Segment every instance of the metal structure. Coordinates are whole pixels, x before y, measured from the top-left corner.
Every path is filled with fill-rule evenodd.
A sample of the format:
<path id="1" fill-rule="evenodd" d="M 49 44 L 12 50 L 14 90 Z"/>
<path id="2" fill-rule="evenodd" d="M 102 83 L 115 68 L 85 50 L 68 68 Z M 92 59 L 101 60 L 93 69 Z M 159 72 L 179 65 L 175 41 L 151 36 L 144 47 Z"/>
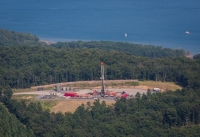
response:
<path id="1" fill-rule="evenodd" d="M 105 89 L 104 76 L 104 62 L 101 62 L 101 77 L 100 77 L 102 85 L 101 90 L 101 96 L 103 96 L 104 98 L 105 94 Z"/>
<path id="2" fill-rule="evenodd" d="M 59 92 L 61 91 L 61 83 L 57 83 L 59 84 L 56 84 L 56 91 Z"/>

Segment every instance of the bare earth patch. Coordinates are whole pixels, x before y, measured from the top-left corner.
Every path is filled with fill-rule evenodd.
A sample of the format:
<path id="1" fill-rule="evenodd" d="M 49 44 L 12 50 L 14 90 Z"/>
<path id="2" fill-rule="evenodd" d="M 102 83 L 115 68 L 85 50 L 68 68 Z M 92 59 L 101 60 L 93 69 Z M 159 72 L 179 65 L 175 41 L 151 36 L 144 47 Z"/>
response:
<path id="1" fill-rule="evenodd" d="M 156 81 L 158 82 L 154 81 L 139 81 L 139 84 L 140 86 L 136 86 L 136 88 L 139 88 L 141 86 L 141 88 L 146 89 L 151 89 L 151 90 L 156 87 L 156 88 L 160 88 L 162 91 L 169 90 L 173 90 L 173 91 L 177 89 L 182 89 L 182 87 L 178 85 L 174 84 L 176 83 L 170 82 L 166 82 Z"/>
<path id="2" fill-rule="evenodd" d="M 66 101 L 61 101 L 55 106 L 51 108 L 51 111 L 56 113 L 57 112 L 63 112 L 61 113 L 69 112 L 74 113 L 77 108 L 83 104 L 85 104 L 86 106 L 87 102 L 91 102 L 89 103 L 93 104 L 94 100 L 91 101 L 87 100 L 64 100 Z M 113 100 L 109 100 L 111 101 L 106 101 L 106 105 L 111 105 L 115 103 L 115 101 Z"/>
<path id="3" fill-rule="evenodd" d="M 24 94 L 26 95 L 20 94 L 22 95 L 13 95 L 12 98 L 15 99 L 20 99 L 31 100 L 36 99 L 34 98 L 38 95 L 33 95 L 29 94 L 29 95 Z"/>
<path id="4" fill-rule="evenodd" d="M 174 90 L 183 88 L 179 86 L 172 82 L 151 81 L 147 81 L 129 80 L 105 80 L 106 89 L 107 88 L 130 88 L 143 89 L 148 90 L 146 89 L 151 89 L 151 90 L 156 87 L 162 89 L 162 91 L 167 90 Z M 99 88 L 100 90 L 101 86 L 101 81 L 99 80 L 97 81 L 82 81 L 70 82 L 66 82 L 60 83 L 62 87 L 66 87 L 81 88 Z M 56 86 L 56 84 L 49 84 L 51 85 L 46 85 L 30 87 L 32 88 L 29 90 L 36 90 L 40 87 L 43 87 L 45 89 L 53 89 L 54 86 Z M 139 84 L 139 86 L 128 86 L 124 84 L 127 82 L 138 82 Z"/>
<path id="5" fill-rule="evenodd" d="M 34 96 L 30 96 L 26 97 L 21 98 L 23 99 L 32 99 L 33 97 Z"/>

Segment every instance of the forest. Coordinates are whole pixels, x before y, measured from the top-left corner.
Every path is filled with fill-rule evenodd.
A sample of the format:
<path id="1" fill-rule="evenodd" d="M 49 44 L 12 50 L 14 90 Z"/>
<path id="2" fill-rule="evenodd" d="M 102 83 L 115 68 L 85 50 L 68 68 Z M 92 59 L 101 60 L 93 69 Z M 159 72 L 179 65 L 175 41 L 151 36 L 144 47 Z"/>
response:
<path id="1" fill-rule="evenodd" d="M 23 33 L 12 31 L 7 30 L 3 29 L 0 29 L 0 46 L 11 46 L 26 45 L 42 45 L 42 42 L 40 42 L 38 37 L 32 34 L 27 33 Z"/>
<path id="2" fill-rule="evenodd" d="M 105 80 L 124 79 L 136 79 L 143 80 L 166 81 L 172 81 L 177 83 L 185 87 L 189 86 L 192 87 L 199 87 L 200 80 L 199 73 L 200 68 L 199 59 L 191 59 L 184 57 L 178 57 L 170 58 L 172 57 L 160 58 L 151 58 L 139 56 L 135 56 L 128 53 L 113 50 L 109 51 L 105 51 L 100 49 L 66 49 L 66 50 L 49 47 L 39 46 L 2 46 L 0 53 L 0 85 L 4 86 L 8 85 L 13 88 L 25 88 L 33 86 L 56 83 L 63 82 L 86 80 L 99 80 L 100 74 L 100 62 L 104 61 L 105 65 Z"/>
<path id="3" fill-rule="evenodd" d="M 114 50 L 122 52 L 129 53 L 132 55 L 139 56 L 155 58 L 158 57 L 176 57 L 183 56 L 189 54 L 189 52 L 182 49 L 176 49 L 164 48 L 160 46 L 146 45 L 136 44 L 132 43 L 116 42 L 103 41 L 95 42 L 97 41 L 86 42 L 78 41 L 76 42 L 60 42 L 50 45 L 52 46 L 60 49 L 67 49 L 72 48 L 72 49 L 76 48 L 83 49 L 85 48 L 90 49 L 94 49 L 94 48 L 108 51 L 110 50 Z"/>
<path id="4" fill-rule="evenodd" d="M 195 55 L 193 59 L 187 58 L 185 56 L 187 52 L 180 49 L 170 49 L 154 46 L 149 46 L 126 43 L 100 41 L 102 42 L 67 42 L 63 43 L 59 42 L 54 44 L 48 45 L 42 42 L 35 35 L 15 32 L 1 29 L 0 34 L 0 66 L 0 117 L 1 122 L 0 131 L 0 135 L 9 137 L 14 135 L 19 136 L 28 136 L 49 137 L 53 136 L 64 137 L 76 137 L 89 136 L 93 137 L 116 136 L 200 136 L 200 58 L 199 54 Z M 12 99 L 12 88 L 28 88 L 32 86 L 63 82 L 86 80 L 99 80 L 100 74 L 100 62 L 105 62 L 105 80 L 124 79 L 131 79 L 161 81 L 169 81 L 174 82 L 182 86 L 183 90 L 169 91 L 153 94 L 149 91 L 145 94 L 140 95 L 138 92 L 135 97 L 131 99 L 116 99 L 116 103 L 111 106 L 106 106 L 107 103 L 96 100 L 92 105 L 89 101 L 86 105 L 79 106 L 73 114 L 68 112 L 64 114 L 51 112 L 47 109 L 43 109 L 40 102 L 32 102 L 29 100 L 16 100 Z M 5 122 L 6 126 L 3 126 Z"/>
<path id="5" fill-rule="evenodd" d="M 23 100 L 19 101 L 8 98 L 1 94 L 0 97 L 12 116 L 14 116 L 24 125 L 26 125 L 27 131 L 22 134 L 30 133 L 34 133 L 33 135 L 40 137 L 49 137 L 53 136 L 64 137 L 62 136 L 71 137 L 102 137 L 106 136 L 110 137 L 117 136 L 156 136 L 160 137 L 177 136 L 185 136 L 198 137 L 200 133 L 200 90 L 191 90 L 182 89 L 184 90 L 169 91 L 153 94 L 149 91 L 145 94 L 140 95 L 138 92 L 134 98 L 128 99 L 116 99 L 116 103 L 112 106 L 106 106 L 106 102 L 97 100 L 92 105 L 89 101 L 86 105 L 81 105 L 73 114 L 68 112 L 64 113 L 55 113 L 48 110 L 44 110 L 39 102 L 35 103 L 28 100 Z M 8 136 L 16 132 L 16 130 L 8 134 Z M 0 111 L 1 115 L 4 115 L 4 112 Z M 4 128 L 13 128 L 11 127 L 7 127 L 1 126 Z M 7 133 L 3 132 L 3 136 Z M 20 124 L 16 122 L 21 128 Z"/>

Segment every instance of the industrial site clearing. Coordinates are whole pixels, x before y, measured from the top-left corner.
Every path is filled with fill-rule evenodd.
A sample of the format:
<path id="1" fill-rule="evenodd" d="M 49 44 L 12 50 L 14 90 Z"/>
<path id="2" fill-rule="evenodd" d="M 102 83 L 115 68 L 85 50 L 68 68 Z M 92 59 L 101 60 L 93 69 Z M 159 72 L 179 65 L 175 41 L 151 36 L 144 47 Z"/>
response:
<path id="1" fill-rule="evenodd" d="M 16 90 L 12 98 L 18 98 L 32 100 L 37 101 L 41 101 L 43 105 L 43 108 L 47 108 L 54 112 L 74 112 L 80 104 L 85 104 L 88 102 L 92 102 L 95 100 L 105 101 L 108 106 L 114 104 L 117 98 L 122 98 L 129 99 L 134 97 L 139 92 L 141 95 L 146 93 L 147 90 L 153 93 L 162 92 L 168 90 L 172 90 L 181 89 L 181 87 L 173 83 L 165 82 L 142 81 L 134 80 L 104 80 L 104 62 L 101 62 L 101 75 L 99 81 L 87 81 L 69 82 L 38 86 L 32 87 L 28 91 L 24 90 L 20 92 Z M 25 97 L 22 95 L 26 95 Z"/>
<path id="2" fill-rule="evenodd" d="M 153 93 L 159 92 L 163 92 L 167 90 L 172 90 L 181 89 L 181 87 L 172 82 L 139 81 L 137 80 L 104 80 L 102 86 L 102 80 L 97 81 L 87 81 L 67 82 L 54 84 L 38 86 L 31 87 L 30 89 L 14 89 L 13 98 L 18 99 L 25 99 L 33 101 L 40 101 L 44 108 L 48 108 L 53 112 L 74 112 L 80 104 L 85 104 L 91 101 L 91 105 L 95 99 L 99 99 L 101 101 L 105 101 L 107 105 L 113 105 L 116 98 L 127 98 L 127 99 L 135 97 L 136 93 L 138 92 L 141 94 L 146 93 L 148 89 Z"/>

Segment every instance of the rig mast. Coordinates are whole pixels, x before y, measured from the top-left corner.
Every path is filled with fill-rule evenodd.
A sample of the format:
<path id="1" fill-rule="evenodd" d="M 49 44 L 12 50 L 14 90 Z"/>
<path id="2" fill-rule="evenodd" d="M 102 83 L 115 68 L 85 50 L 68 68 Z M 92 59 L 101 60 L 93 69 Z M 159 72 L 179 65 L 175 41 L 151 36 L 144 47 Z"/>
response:
<path id="1" fill-rule="evenodd" d="M 101 77 L 100 77 L 102 85 L 101 90 L 101 94 L 104 98 L 105 94 L 105 90 L 104 79 L 104 62 L 101 62 Z"/>

